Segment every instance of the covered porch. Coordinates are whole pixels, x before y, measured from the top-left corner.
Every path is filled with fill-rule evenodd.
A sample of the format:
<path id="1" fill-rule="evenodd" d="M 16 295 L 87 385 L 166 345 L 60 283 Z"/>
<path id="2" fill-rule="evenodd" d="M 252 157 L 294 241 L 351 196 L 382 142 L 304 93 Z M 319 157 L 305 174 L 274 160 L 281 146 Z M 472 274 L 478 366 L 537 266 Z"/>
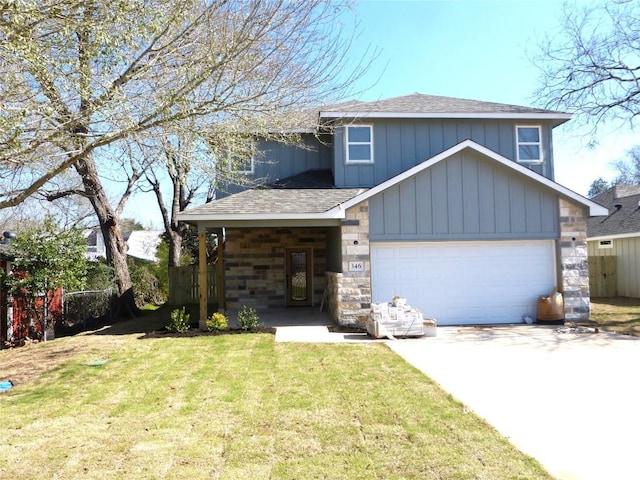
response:
<path id="1" fill-rule="evenodd" d="M 254 308 L 259 314 L 261 321 L 305 324 L 320 321 L 325 324 L 332 319 L 327 312 L 320 319 L 308 313 L 324 311 L 328 312 L 330 303 L 327 299 L 328 272 L 341 272 L 340 225 L 323 225 L 311 226 L 303 222 L 291 222 L 286 226 L 270 226 L 262 222 L 244 222 L 240 225 L 229 223 L 224 227 L 204 225 L 198 222 L 199 256 L 197 281 L 198 285 L 199 323 L 202 328 L 205 324 L 209 306 L 213 303 L 233 321 L 243 306 Z M 207 235 L 217 235 L 217 253 L 215 273 L 216 299 L 208 298 L 210 277 L 207 273 L 208 263 L 206 248 Z"/>
<path id="2" fill-rule="evenodd" d="M 368 218 L 368 202 L 357 202 L 366 189 L 336 188 L 316 171 L 310 171 L 268 186 L 247 190 L 180 213 L 177 219 L 197 227 L 199 243 L 198 279 L 199 303 L 199 323 L 204 326 L 207 316 L 207 264 L 206 243 L 207 235 L 214 233 L 218 236 L 216 266 L 216 302 L 220 311 L 234 311 L 246 306 L 262 311 L 274 309 L 323 308 L 338 324 L 354 323 L 355 318 L 368 310 L 371 302 Z"/>

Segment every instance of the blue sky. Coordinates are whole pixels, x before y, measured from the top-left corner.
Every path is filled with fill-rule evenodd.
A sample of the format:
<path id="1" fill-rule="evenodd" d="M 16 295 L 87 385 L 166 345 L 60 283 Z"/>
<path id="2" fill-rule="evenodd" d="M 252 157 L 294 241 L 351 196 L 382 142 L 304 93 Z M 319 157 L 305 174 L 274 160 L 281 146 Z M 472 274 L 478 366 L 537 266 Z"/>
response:
<path id="1" fill-rule="evenodd" d="M 360 34 L 355 41 L 351 54 L 356 61 L 368 47 L 377 47 L 382 51 L 368 76 L 361 81 L 356 88 L 366 89 L 359 99 L 372 100 L 416 92 L 529 106 L 541 106 L 532 95 L 538 85 L 539 73 L 528 58 L 537 53 L 536 44 L 540 38 L 558 31 L 562 12 L 562 0 L 362 0 L 355 6 L 355 12 L 344 17 L 347 32 L 356 18 L 359 23 Z M 626 128 L 617 126 L 600 132 L 597 148 L 587 148 L 590 137 L 572 127 L 571 122 L 554 130 L 554 152 L 556 181 L 581 194 L 586 194 L 592 181 L 601 175 L 609 181 L 614 175 L 609 164 L 623 156 L 635 143 L 635 136 Z M 125 216 L 139 217 L 144 225 L 159 224 L 159 214 L 153 200 L 141 202 L 134 199 L 125 211 Z M 145 204 L 149 207 L 143 213 L 138 209 Z M 586 0 L 577 0 L 577 4 L 587 4 Z"/>
<path id="2" fill-rule="evenodd" d="M 440 95 L 498 101 L 505 103 L 529 103 L 529 97 L 535 86 L 535 72 L 527 58 L 527 53 L 535 43 L 535 35 L 541 36 L 545 29 L 560 12 L 561 2 L 545 0 L 465 1 L 405 0 L 363 0 L 355 10 L 362 30 L 353 56 L 368 45 L 376 46 L 382 49 L 378 67 L 373 73 L 379 72 L 381 65 L 388 64 L 381 79 L 365 96 L 372 98 L 393 96 L 417 92 Z"/>
<path id="3" fill-rule="evenodd" d="M 539 82 L 539 72 L 529 59 L 538 53 L 537 44 L 546 35 L 556 35 L 559 31 L 563 8 L 563 0 L 362 0 L 355 9 L 362 31 L 353 53 L 355 58 L 369 45 L 382 49 L 377 68 L 361 85 L 369 85 L 386 64 L 381 78 L 360 99 L 371 100 L 416 92 L 529 106 L 544 106 L 533 96 Z M 586 129 L 578 130 L 571 122 L 554 130 L 554 151 L 556 181 L 581 194 L 586 194 L 592 181 L 601 176 L 610 181 L 615 175 L 609 164 L 622 157 L 636 143 L 635 136 L 626 126 L 615 125 L 601 131 L 596 139 L 598 146 L 592 149 L 586 146 L 592 138 L 586 135 Z M 586 0 L 575 0 L 578 6 L 593 3 Z"/>

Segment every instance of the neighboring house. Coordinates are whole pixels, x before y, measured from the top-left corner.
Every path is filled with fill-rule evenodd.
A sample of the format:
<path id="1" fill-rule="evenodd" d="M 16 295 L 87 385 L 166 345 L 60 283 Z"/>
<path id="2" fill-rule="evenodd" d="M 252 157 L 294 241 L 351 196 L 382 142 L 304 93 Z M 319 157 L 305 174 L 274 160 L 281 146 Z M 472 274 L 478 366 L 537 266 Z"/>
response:
<path id="1" fill-rule="evenodd" d="M 128 248 L 126 255 L 149 261 L 157 262 L 156 250 L 161 241 L 162 231 L 133 230 L 124 232 L 124 238 Z M 87 249 L 87 258 L 92 261 L 102 258 L 106 258 L 106 248 L 103 237 L 99 229 L 93 229 L 87 231 L 86 237 L 88 246 Z"/>
<path id="2" fill-rule="evenodd" d="M 442 325 L 522 322 L 523 314 L 535 316 L 538 296 L 548 294 L 556 284 L 564 295 L 567 320 L 588 319 L 590 305 L 586 245 L 586 217 L 607 213 L 600 205 L 554 182 L 552 129 L 570 119 L 568 113 L 463 99 L 415 94 L 372 102 L 350 102 L 317 111 L 317 129 L 303 134 L 305 148 L 256 140 L 257 154 L 246 173 L 262 185 L 180 213 L 178 219 L 198 226 L 201 242 L 209 231 L 224 232 L 224 248 L 218 248 L 219 308 L 237 309 L 244 305 L 261 308 L 323 305 L 340 325 L 357 322 L 368 314 L 371 302 L 390 301 L 396 294 Z M 206 298 L 200 297 L 200 316 L 206 316 Z"/>
<path id="3" fill-rule="evenodd" d="M 11 242 L 12 234 L 5 232 L 0 243 L 0 268 L 2 272 L 0 279 L 0 349 L 10 343 L 18 343 L 25 340 L 29 335 L 42 335 L 40 323 L 34 322 L 30 315 L 26 296 L 11 296 L 8 287 L 2 279 L 3 275 L 13 275 L 13 261 L 15 257 Z M 63 309 L 61 288 L 47 293 L 49 300 L 49 315 L 53 322 L 61 321 Z M 42 298 L 36 300 L 36 305 L 42 307 Z"/>
<path id="4" fill-rule="evenodd" d="M 3 280 L 0 289 L 0 349 L 4 347 L 5 342 L 10 339 L 13 331 L 12 316 L 12 306 L 9 301 L 9 292 Z M 2 277 L 11 273 L 11 262 L 14 257 L 10 246 L 8 243 L 8 235 L 5 235 L 0 245 L 0 268 L 2 271 Z"/>
<path id="5" fill-rule="evenodd" d="M 640 185 L 620 185 L 612 188 L 594 197 L 594 201 L 602 205 L 608 210 L 607 215 L 588 219 L 587 229 L 588 253 L 590 265 L 592 295 L 606 297 L 619 296 L 640 298 Z"/>

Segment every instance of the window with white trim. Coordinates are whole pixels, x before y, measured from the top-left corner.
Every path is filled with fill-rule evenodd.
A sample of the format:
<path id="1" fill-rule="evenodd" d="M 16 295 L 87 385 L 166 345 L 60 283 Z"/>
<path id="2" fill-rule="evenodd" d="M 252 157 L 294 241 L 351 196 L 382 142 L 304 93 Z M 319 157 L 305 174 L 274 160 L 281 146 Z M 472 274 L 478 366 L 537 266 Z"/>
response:
<path id="1" fill-rule="evenodd" d="M 613 241 L 611 240 L 600 240 L 598 246 L 599 249 L 612 249 L 613 247 Z"/>
<path id="2" fill-rule="evenodd" d="M 255 146 L 252 145 L 247 149 L 246 154 L 238 152 L 228 154 L 228 162 L 230 170 L 236 173 L 247 175 L 253 175 L 255 172 Z"/>
<path id="3" fill-rule="evenodd" d="M 365 125 L 346 126 L 346 163 L 373 163 L 373 137 L 372 139 L 373 130 L 371 126 Z"/>
<path id="4" fill-rule="evenodd" d="M 517 156 L 517 161 L 523 163 L 541 163 L 543 160 L 542 155 L 541 132 L 541 128 L 538 126 L 516 126 Z"/>
<path id="5" fill-rule="evenodd" d="M 230 168 L 237 173 L 248 175 L 253 175 L 255 172 L 255 164 L 254 157 L 252 156 L 249 158 L 245 158 L 239 159 L 229 160 Z"/>

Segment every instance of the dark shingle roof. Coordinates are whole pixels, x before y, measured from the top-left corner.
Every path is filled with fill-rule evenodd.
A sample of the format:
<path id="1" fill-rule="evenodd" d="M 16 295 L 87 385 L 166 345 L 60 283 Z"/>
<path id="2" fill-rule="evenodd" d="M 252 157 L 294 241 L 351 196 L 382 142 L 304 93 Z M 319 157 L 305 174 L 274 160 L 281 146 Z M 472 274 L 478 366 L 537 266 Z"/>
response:
<path id="1" fill-rule="evenodd" d="M 296 175 L 277 180 L 266 187 L 267 188 L 308 189 L 329 188 L 333 188 L 334 184 L 334 179 L 331 170 L 309 170 Z"/>
<path id="2" fill-rule="evenodd" d="M 640 185 L 634 185 L 632 186 L 616 186 L 594 197 L 592 200 L 609 209 L 609 216 L 592 217 L 587 220 L 587 237 L 596 237 L 634 233 L 640 232 Z"/>
<path id="3" fill-rule="evenodd" d="M 347 112 L 366 113 L 375 112 L 391 114 L 405 113 L 410 114 L 525 114 L 544 114 L 562 116 L 569 116 L 567 113 L 537 108 L 490 102 L 474 100 L 414 93 L 409 95 L 395 97 L 369 102 L 352 101 L 321 108 L 322 116 L 331 117 L 331 112 Z"/>
<path id="4" fill-rule="evenodd" d="M 187 214 L 210 215 L 263 215 L 266 220 L 274 215 L 291 214 L 315 214 L 325 212 L 352 198 L 363 191 L 363 189 L 254 189 L 241 192 L 183 212 Z"/>
<path id="5" fill-rule="evenodd" d="M 339 188 L 332 188 L 333 180 L 330 171 L 320 170 L 311 170 L 298 175 L 279 180 L 270 185 L 244 191 L 183 212 L 190 215 L 194 214 L 203 215 L 260 215 L 267 219 L 275 215 L 300 214 L 317 214 L 326 212 L 361 193 L 367 189 Z"/>

